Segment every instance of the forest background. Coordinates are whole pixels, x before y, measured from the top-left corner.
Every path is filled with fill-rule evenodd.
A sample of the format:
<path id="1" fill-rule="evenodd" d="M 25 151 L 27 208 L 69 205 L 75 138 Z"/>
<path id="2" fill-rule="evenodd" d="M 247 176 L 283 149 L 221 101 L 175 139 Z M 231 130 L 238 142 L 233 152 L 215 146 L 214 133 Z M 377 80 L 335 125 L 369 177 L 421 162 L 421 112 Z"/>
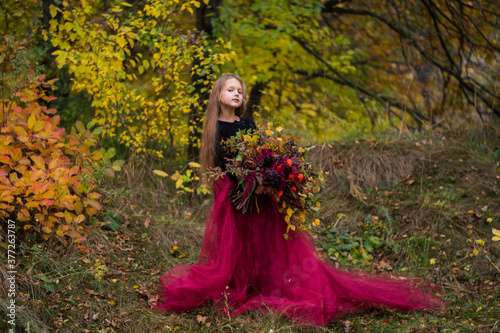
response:
<path id="1" fill-rule="evenodd" d="M 413 315 L 375 312 L 351 317 L 331 324 L 325 331 L 495 331 L 498 327 L 499 234 L 499 205 L 498 194 L 500 147 L 499 128 L 500 16 L 497 2 L 492 0 L 283 1 L 163 0 L 112 1 L 6 0 L 0 4 L 0 59 L 2 123 L 0 135 L 0 213 L 2 221 L 2 276 L 7 278 L 10 234 L 15 234 L 17 330 L 108 332 L 133 331 L 304 331 L 282 317 L 253 314 L 235 320 L 217 316 L 209 306 L 183 315 L 152 313 L 158 276 L 167 269 L 182 263 L 195 264 L 211 196 L 200 181 L 198 157 L 204 110 L 213 82 L 224 73 L 240 74 L 248 86 L 247 116 L 262 125 L 280 124 L 306 146 L 315 146 L 310 153 L 310 161 L 327 173 L 318 228 L 310 230 L 323 257 L 343 266 L 375 270 L 387 274 L 409 273 L 427 277 L 442 288 L 450 307 L 445 313 Z M 7 314 L 8 290 L 2 290 L 2 308 Z M 5 315 L 1 324 L 11 329 Z"/>

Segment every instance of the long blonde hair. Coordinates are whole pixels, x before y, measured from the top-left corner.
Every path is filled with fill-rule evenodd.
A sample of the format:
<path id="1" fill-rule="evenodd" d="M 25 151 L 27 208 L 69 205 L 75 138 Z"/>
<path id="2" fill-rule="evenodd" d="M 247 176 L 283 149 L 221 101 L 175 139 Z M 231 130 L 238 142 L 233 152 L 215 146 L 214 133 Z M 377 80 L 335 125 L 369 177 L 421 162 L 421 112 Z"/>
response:
<path id="1" fill-rule="evenodd" d="M 221 111 L 220 104 L 220 99 L 227 80 L 232 79 L 237 79 L 240 83 L 243 89 L 242 96 L 242 105 L 235 110 L 235 114 L 239 116 L 243 115 L 246 109 L 247 97 L 247 89 L 242 79 L 238 75 L 232 74 L 226 74 L 222 76 L 214 83 L 208 104 L 205 117 L 203 128 L 200 157 L 201 166 L 200 171 L 202 175 L 211 167 L 215 167 L 216 163 L 217 129 L 217 122 Z M 203 177 L 206 182 L 210 181 L 204 177 Z"/>

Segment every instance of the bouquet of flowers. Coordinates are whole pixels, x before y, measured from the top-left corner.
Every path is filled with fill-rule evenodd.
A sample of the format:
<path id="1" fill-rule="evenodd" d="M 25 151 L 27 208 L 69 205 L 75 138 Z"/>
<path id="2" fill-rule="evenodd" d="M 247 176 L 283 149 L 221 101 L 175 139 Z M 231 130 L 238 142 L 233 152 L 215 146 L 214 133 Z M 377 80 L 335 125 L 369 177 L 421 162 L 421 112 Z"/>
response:
<path id="1" fill-rule="evenodd" d="M 319 225 L 318 218 L 313 222 L 306 222 L 306 215 L 318 210 L 319 204 L 316 193 L 320 190 L 323 179 L 323 172 L 316 172 L 309 163 L 305 162 L 304 156 L 310 148 L 302 148 L 297 146 L 295 137 L 282 135 L 283 128 L 279 126 L 273 129 L 273 124 L 269 123 L 267 127 L 259 127 L 255 130 L 249 129 L 240 131 L 234 136 L 223 142 L 224 148 L 235 157 L 223 173 L 219 168 L 209 172 L 210 176 L 217 178 L 225 174 L 231 174 L 237 177 L 238 185 L 229 197 L 237 209 L 245 213 L 254 209 L 259 210 L 255 191 L 259 185 L 269 186 L 273 189 L 278 202 L 280 212 L 285 214 L 285 219 L 288 224 L 287 232 L 291 229 L 305 229 L 307 224 Z"/>

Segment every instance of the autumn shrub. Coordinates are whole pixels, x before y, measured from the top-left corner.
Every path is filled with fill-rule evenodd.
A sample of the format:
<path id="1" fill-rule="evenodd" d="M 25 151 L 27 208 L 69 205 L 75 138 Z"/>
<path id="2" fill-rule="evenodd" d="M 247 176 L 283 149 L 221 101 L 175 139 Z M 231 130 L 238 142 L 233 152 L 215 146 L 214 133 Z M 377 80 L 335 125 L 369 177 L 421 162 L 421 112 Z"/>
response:
<path id="1" fill-rule="evenodd" d="M 102 195 L 96 192 L 98 177 L 92 174 L 99 168 L 119 170 L 121 163 L 116 161 L 114 165 L 103 166 L 103 161 L 108 164 L 110 152 L 96 149 L 97 136 L 102 129 L 96 128 L 91 132 L 92 122 L 86 127 L 78 121 L 69 133 L 59 126 L 60 119 L 55 110 L 39 104 L 48 102 L 54 98 L 45 94 L 45 90 L 53 86 L 55 80 L 44 82 L 44 75 L 38 75 L 21 91 L 15 92 L 12 100 L 2 99 L 3 124 L 0 133 L 0 215 L 3 220 L 11 219 L 16 221 L 16 226 L 22 227 L 23 233 L 40 236 L 45 240 L 52 238 L 60 239 L 65 243 L 69 239 L 79 242 L 85 240 L 90 231 L 81 223 L 101 210 L 99 199 Z"/>

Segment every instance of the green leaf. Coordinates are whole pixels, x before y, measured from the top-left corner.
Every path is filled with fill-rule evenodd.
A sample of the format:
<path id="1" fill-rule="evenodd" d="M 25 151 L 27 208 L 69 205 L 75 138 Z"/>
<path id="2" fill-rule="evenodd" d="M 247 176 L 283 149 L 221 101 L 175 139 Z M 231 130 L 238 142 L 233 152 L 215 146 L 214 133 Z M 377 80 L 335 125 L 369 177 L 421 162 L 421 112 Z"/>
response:
<path id="1" fill-rule="evenodd" d="M 113 216 L 109 215 L 105 216 L 104 219 L 105 222 L 110 222 L 109 224 L 105 225 L 105 227 L 114 231 L 116 231 L 119 229 L 120 225 L 120 219 L 118 214 L 116 212 Z M 110 213 L 112 214 L 113 212 L 111 211 Z"/>
<path id="2" fill-rule="evenodd" d="M 112 169 L 115 171 L 121 171 L 121 167 L 123 166 L 124 162 L 123 160 L 115 160 L 112 165 Z"/>
<path id="3" fill-rule="evenodd" d="M 372 236 L 369 240 L 373 247 L 376 249 L 380 248 L 382 246 L 382 242 L 381 241 L 378 237 Z"/>
<path id="4" fill-rule="evenodd" d="M 94 125 L 95 127 L 96 122 L 95 119 L 93 119 L 88 123 L 87 124 L 87 129 L 91 129 Z"/>
<path id="5" fill-rule="evenodd" d="M 112 221 L 109 225 L 109 228 L 114 231 L 117 231 L 119 229 L 120 225 L 120 223 L 119 225 L 116 221 Z"/>
<path id="6" fill-rule="evenodd" d="M 367 241 L 363 242 L 363 246 L 366 251 L 370 253 L 373 252 L 374 248 L 370 242 L 365 242 Z"/>
<path id="7" fill-rule="evenodd" d="M 99 127 L 95 128 L 92 132 L 92 136 L 97 136 L 101 134 L 103 129 L 102 127 Z"/>
<path id="8" fill-rule="evenodd" d="M 107 154 L 110 159 L 114 157 L 116 153 L 116 149 L 114 148 L 109 148 L 107 152 Z"/>
<path id="9" fill-rule="evenodd" d="M 76 129 L 81 133 L 85 132 L 85 130 L 86 130 L 84 125 L 83 122 L 79 121 L 78 120 L 75 124 Z"/>
<path id="10" fill-rule="evenodd" d="M 37 252 L 39 253 L 43 252 L 43 249 L 38 246 L 40 245 L 36 245 L 36 244 L 32 246 L 32 249 Z"/>
<path id="11" fill-rule="evenodd" d="M 104 170 L 104 174 L 109 177 L 114 177 L 115 175 L 115 173 L 113 169 L 111 168 L 107 168 Z"/>
<path id="12" fill-rule="evenodd" d="M 51 284 L 47 284 L 49 283 L 45 284 L 44 283 L 43 288 L 50 292 L 54 292 L 55 290 L 55 286 Z"/>
<path id="13" fill-rule="evenodd" d="M 43 274 L 39 274 L 38 277 L 42 280 L 47 282 L 51 281 L 50 280 L 47 276 Z"/>

